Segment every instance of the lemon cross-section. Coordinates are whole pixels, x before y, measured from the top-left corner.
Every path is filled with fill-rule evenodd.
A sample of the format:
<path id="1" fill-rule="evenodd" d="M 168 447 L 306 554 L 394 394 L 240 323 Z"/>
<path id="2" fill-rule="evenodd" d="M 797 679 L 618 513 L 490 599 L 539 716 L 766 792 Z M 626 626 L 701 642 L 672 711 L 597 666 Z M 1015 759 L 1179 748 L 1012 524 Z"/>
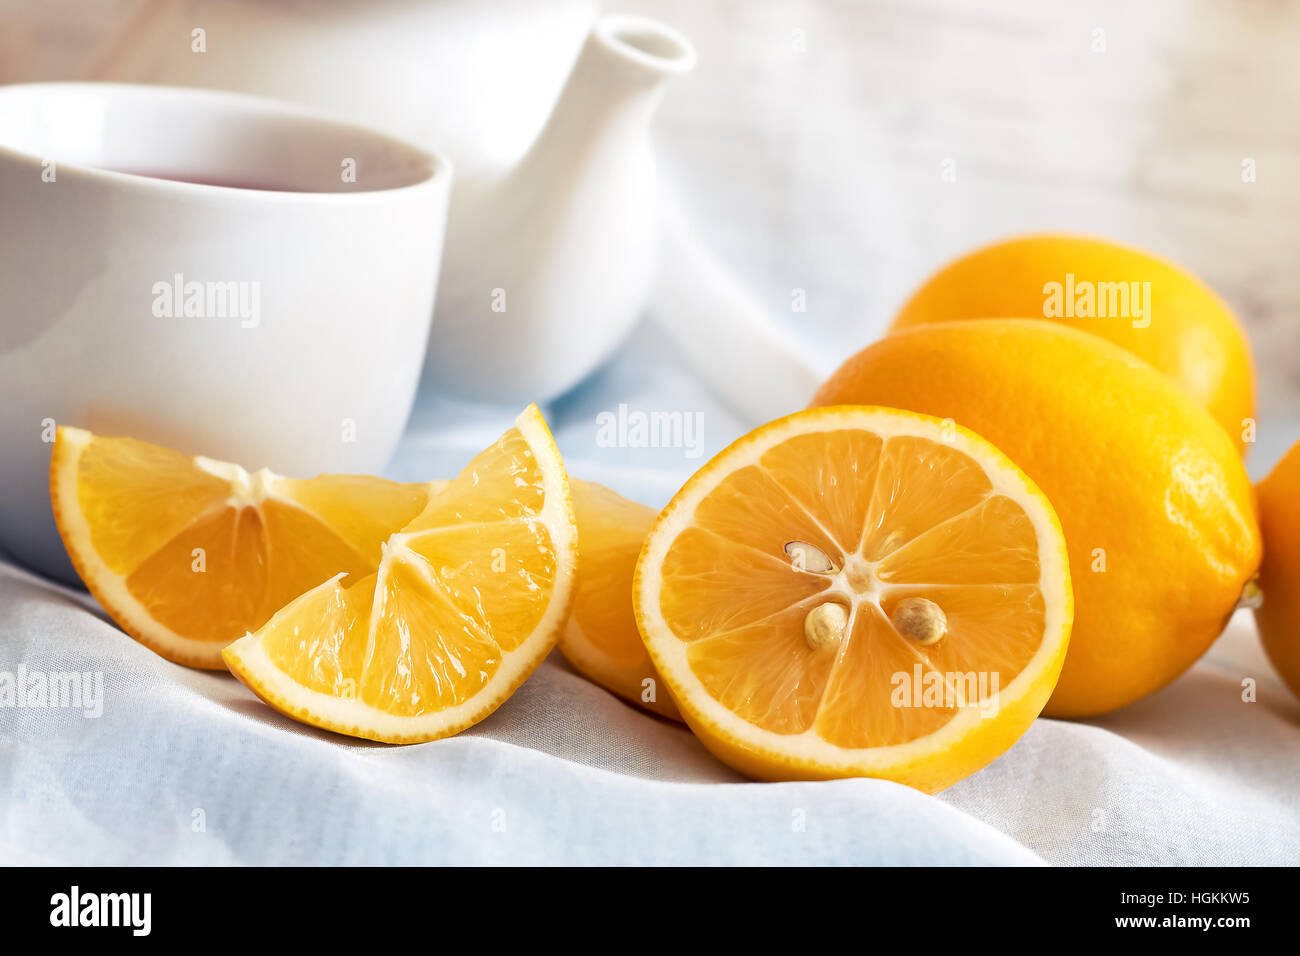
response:
<path id="1" fill-rule="evenodd" d="M 692 477 L 655 522 L 639 560 L 634 588 L 637 620 L 647 649 L 689 724 L 716 754 L 750 776 L 779 779 L 874 775 L 937 791 L 988 763 L 1018 739 L 1046 702 L 1064 659 L 1073 610 L 1069 574 L 1061 528 L 1046 498 L 1003 454 L 973 433 L 937 419 L 891 409 L 836 407 L 801 412 L 760 428 L 725 450 Z"/>

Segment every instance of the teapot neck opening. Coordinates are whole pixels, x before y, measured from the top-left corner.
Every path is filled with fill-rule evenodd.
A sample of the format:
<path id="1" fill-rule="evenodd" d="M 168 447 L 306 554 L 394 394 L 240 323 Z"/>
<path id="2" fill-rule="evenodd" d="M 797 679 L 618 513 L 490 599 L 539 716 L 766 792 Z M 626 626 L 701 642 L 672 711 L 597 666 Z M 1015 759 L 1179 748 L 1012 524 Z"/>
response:
<path id="1" fill-rule="evenodd" d="M 696 60 L 695 50 L 687 38 L 673 28 L 653 19 L 631 15 L 612 14 L 602 17 L 592 29 L 592 39 L 617 56 L 665 76 L 685 74 L 694 68 Z"/>

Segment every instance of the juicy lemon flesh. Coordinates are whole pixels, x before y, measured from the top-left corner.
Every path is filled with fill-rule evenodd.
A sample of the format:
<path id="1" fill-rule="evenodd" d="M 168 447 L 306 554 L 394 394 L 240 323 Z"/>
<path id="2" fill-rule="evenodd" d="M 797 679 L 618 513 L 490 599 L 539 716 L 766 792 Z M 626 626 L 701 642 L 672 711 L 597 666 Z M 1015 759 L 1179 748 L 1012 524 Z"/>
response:
<path id="1" fill-rule="evenodd" d="M 362 476 L 327 475 L 307 480 L 285 479 L 265 471 L 252 475 L 233 465 L 188 457 L 178 452 L 135 439 L 90 437 L 77 460 L 77 506 L 89 530 L 89 545 L 108 574 L 118 577 L 147 620 L 119 621 L 131 631 L 157 624 L 187 639 L 212 643 L 215 650 L 266 622 L 277 609 L 339 572 L 364 575 L 378 567 L 380 546 L 387 534 L 419 513 L 429 497 L 427 487 Z"/>
<path id="2" fill-rule="evenodd" d="M 378 570 L 346 585 L 332 580 L 272 618 L 256 637 L 274 666 L 299 686 L 337 698 L 356 699 L 376 709 L 400 717 L 422 717 L 465 703 L 483 689 L 512 653 L 537 629 L 550 604 L 558 573 L 558 557 L 542 513 L 545 498 L 541 470 L 518 429 L 511 429 L 491 448 L 480 454 L 460 475 L 432 497 L 422 512 L 386 542 Z"/>
<path id="3" fill-rule="evenodd" d="M 280 493 L 298 503 L 311 512 L 328 518 L 330 531 L 376 568 L 381 557 L 381 546 L 390 534 L 408 524 L 427 504 L 431 491 L 446 482 L 414 483 L 398 483 L 363 475 L 341 474 L 320 476 L 306 480 L 284 478 L 279 481 Z"/>
<path id="4" fill-rule="evenodd" d="M 797 435 L 768 449 L 757 462 L 728 474 L 699 503 L 691 523 L 670 545 L 662 564 L 660 610 L 670 630 L 685 643 L 688 666 L 712 698 L 751 725 L 782 736 L 812 733 L 842 749 L 873 748 L 911 742 L 945 725 L 957 711 L 941 698 L 927 706 L 898 706 L 892 702 L 898 675 L 941 675 L 956 706 L 978 702 L 1010 684 L 1040 650 L 1047 614 L 1040 586 L 1039 539 L 1031 519 L 1017 502 L 996 492 L 981 466 L 962 451 L 923 437 L 901 435 L 884 438 L 859 429 Z M 898 601 L 918 596 L 936 602 L 947 617 L 947 634 L 935 645 L 921 646 L 896 631 L 889 619 Z M 815 649 L 805 638 L 804 622 L 811 609 L 831 601 L 848 610 L 848 622 L 839 643 Z M 997 687 L 992 680 L 953 680 L 953 675 L 997 675 Z"/>
<path id="5" fill-rule="evenodd" d="M 96 437 L 84 448 L 78 460 L 77 503 L 90 528 L 92 545 L 110 571 L 121 575 L 132 571 L 202 514 L 223 503 L 230 495 L 229 481 L 196 468 L 194 461 L 181 453 L 132 438 L 104 439 Z M 61 430 L 60 439 L 69 433 Z"/>
<path id="6" fill-rule="evenodd" d="M 656 669 L 641 639 L 636 622 L 632 593 L 636 566 L 641 548 L 658 512 L 652 508 L 627 499 L 599 483 L 570 480 L 579 535 L 578 584 L 573 608 L 558 647 L 572 666 L 590 680 L 642 708 L 673 720 L 682 720 L 664 682 Z"/>
<path id="7" fill-rule="evenodd" d="M 642 545 L 657 513 L 654 509 L 628 500 L 597 484 L 574 480 L 573 489 L 580 544 L 579 585 L 572 616 L 593 640 L 598 640 L 610 668 L 653 676 L 653 668 L 636 628 L 631 591 L 636 562 Z"/>

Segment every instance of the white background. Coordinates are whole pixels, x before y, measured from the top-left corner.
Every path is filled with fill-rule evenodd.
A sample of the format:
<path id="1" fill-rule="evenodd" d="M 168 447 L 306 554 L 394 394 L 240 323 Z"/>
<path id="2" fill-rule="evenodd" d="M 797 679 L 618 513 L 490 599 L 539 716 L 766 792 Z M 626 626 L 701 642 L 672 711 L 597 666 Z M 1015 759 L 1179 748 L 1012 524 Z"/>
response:
<path id="1" fill-rule="evenodd" d="M 700 53 L 696 73 L 671 85 L 655 130 L 665 171 L 685 196 L 697 228 L 770 305 L 831 354 L 846 356 L 882 330 L 910 290 L 946 260 L 988 239 L 1030 229 L 1088 231 L 1145 246 L 1194 270 L 1229 302 L 1249 332 L 1259 369 L 1261 437 L 1250 465 L 1259 474 L 1300 432 L 1300 368 L 1300 69 L 1300 4 L 1290 2 L 959 0 L 836 2 L 823 0 L 628 0 L 604 6 L 663 18 L 689 35 Z M 4 0 L 0 6 L 0 81 L 81 78 L 108 36 L 150 0 L 45 0 L 38 4 Z M 807 289 L 808 313 L 790 314 L 791 289 Z M 1257 182 L 1241 182 L 1241 161 L 1256 160 Z M 955 161 L 956 183 L 941 182 L 942 162 Z M 1105 53 L 1092 52 L 1097 30 L 1104 31 Z"/>

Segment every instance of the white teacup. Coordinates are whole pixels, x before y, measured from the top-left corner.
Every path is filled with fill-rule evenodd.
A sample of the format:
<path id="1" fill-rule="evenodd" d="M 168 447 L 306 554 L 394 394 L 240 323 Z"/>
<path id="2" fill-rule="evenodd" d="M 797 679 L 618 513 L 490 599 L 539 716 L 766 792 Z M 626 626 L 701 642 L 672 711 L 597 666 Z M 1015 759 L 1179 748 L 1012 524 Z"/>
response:
<path id="1" fill-rule="evenodd" d="M 0 548 L 44 573 L 73 578 L 50 512 L 47 467 L 54 422 L 150 440 L 186 451 L 302 477 L 324 472 L 380 472 L 397 444 L 414 396 L 432 313 L 451 173 L 446 160 L 401 140 L 279 103 L 240 95 L 166 87 L 50 83 L 0 87 Z"/>

